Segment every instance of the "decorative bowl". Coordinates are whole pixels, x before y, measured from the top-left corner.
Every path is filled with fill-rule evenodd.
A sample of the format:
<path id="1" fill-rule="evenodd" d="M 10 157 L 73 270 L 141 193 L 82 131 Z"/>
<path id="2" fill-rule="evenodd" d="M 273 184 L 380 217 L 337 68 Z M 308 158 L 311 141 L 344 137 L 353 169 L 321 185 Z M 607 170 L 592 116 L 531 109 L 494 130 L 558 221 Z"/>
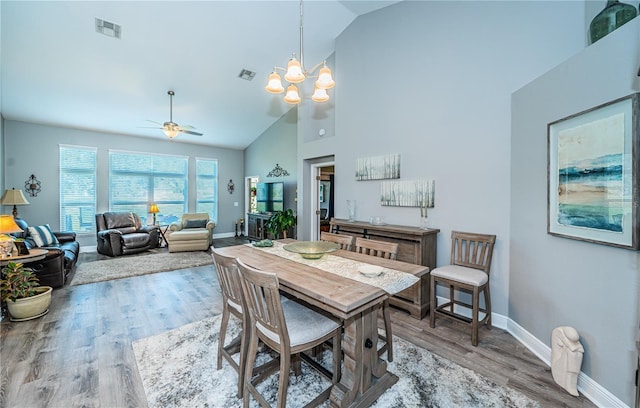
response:
<path id="1" fill-rule="evenodd" d="M 302 241 L 284 245 L 283 248 L 287 251 L 299 254 L 306 259 L 320 259 L 327 253 L 335 251 L 339 249 L 339 244 L 331 242 L 319 241 Z"/>

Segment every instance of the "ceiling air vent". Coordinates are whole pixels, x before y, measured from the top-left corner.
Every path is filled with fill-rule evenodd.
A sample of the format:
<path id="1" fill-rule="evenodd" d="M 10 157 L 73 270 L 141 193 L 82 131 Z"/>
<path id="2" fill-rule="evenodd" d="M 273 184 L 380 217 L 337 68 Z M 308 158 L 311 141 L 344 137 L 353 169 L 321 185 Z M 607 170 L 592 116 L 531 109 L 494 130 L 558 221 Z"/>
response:
<path id="1" fill-rule="evenodd" d="M 121 25 L 111 22 L 97 18 L 95 18 L 96 32 L 103 34 L 107 36 L 119 39 L 121 38 Z"/>
<path id="2" fill-rule="evenodd" d="M 238 77 L 245 80 L 250 81 L 255 77 L 256 73 L 243 68 L 238 76 Z"/>

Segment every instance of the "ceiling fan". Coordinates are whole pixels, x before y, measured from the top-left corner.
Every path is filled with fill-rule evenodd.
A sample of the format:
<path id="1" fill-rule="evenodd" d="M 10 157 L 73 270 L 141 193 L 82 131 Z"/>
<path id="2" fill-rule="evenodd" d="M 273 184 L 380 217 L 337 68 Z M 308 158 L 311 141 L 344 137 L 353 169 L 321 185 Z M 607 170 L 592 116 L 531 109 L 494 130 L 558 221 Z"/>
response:
<path id="1" fill-rule="evenodd" d="M 171 139 L 175 138 L 178 134 L 182 133 L 187 134 L 198 136 L 203 136 L 203 134 L 198 132 L 194 131 L 195 127 L 187 125 L 181 126 L 174 122 L 172 118 L 172 99 L 175 94 L 175 92 L 171 90 L 167 92 L 170 97 L 170 120 L 162 124 L 154 121 L 148 120 L 150 122 L 160 126 L 159 129 L 162 129 L 165 134 Z"/>

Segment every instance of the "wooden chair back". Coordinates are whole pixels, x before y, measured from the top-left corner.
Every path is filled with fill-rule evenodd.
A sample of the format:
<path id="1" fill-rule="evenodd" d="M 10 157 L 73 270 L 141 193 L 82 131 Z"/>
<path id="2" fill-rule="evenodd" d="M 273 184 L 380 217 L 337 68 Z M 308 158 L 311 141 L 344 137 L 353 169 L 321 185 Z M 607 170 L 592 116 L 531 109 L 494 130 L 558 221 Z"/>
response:
<path id="1" fill-rule="evenodd" d="M 323 231 L 320 236 L 320 241 L 326 241 L 336 243 L 340 245 L 340 249 L 348 251 L 352 251 L 354 241 L 354 237 L 350 235 L 341 234 L 337 234 Z"/>
<path id="2" fill-rule="evenodd" d="M 240 271 L 241 283 L 247 309 L 254 325 L 259 324 L 264 328 L 276 334 L 279 338 L 279 343 L 284 346 L 284 350 L 288 350 L 290 346 L 290 342 L 279 292 L 279 282 L 276 274 L 255 269 L 237 259 L 236 262 Z M 277 343 L 273 343 L 272 347 L 277 347 Z"/>
<path id="3" fill-rule="evenodd" d="M 397 259 L 398 248 L 399 244 L 390 242 L 373 240 L 357 237 L 355 241 L 355 252 L 387 259 Z"/>
<path id="4" fill-rule="evenodd" d="M 482 270 L 488 275 L 490 270 L 493 250 L 496 238 L 496 235 L 481 234 L 456 231 L 452 231 L 451 235 L 452 239 L 451 260 L 450 264 Z"/>
<path id="5" fill-rule="evenodd" d="M 242 307 L 244 311 L 245 306 L 244 298 L 240 281 L 240 277 L 237 265 L 234 258 L 225 256 L 217 252 L 214 248 L 212 251 L 212 256 L 216 272 L 221 289 L 224 303 L 228 303 L 230 301 Z"/>

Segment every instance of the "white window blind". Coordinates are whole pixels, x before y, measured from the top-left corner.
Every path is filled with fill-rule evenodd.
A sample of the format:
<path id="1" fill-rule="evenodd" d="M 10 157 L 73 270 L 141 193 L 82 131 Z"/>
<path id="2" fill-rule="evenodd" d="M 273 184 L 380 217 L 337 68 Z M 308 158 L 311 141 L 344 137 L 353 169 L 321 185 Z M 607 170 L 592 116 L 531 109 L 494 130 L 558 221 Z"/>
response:
<path id="1" fill-rule="evenodd" d="M 79 233 L 95 232 L 96 194 L 96 175 L 97 149 L 92 147 L 66 146 L 61 145 L 59 149 L 60 185 L 60 228 L 64 231 L 73 231 Z"/>
<path id="2" fill-rule="evenodd" d="M 213 159 L 196 158 L 196 211 L 209 214 L 210 219 L 217 223 L 218 182 L 218 164 L 217 160 Z"/>
<path id="3" fill-rule="evenodd" d="M 158 225 L 166 225 L 181 219 L 183 213 L 187 211 L 188 185 L 188 157 L 183 156 L 159 155 L 145 153 L 114 151 L 109 151 L 110 169 L 110 198 L 109 207 L 111 211 L 129 211 L 137 213 L 144 224 L 149 224 L 147 218 L 152 218 L 148 212 L 151 203 L 157 204 L 160 211 L 156 216 Z"/>

